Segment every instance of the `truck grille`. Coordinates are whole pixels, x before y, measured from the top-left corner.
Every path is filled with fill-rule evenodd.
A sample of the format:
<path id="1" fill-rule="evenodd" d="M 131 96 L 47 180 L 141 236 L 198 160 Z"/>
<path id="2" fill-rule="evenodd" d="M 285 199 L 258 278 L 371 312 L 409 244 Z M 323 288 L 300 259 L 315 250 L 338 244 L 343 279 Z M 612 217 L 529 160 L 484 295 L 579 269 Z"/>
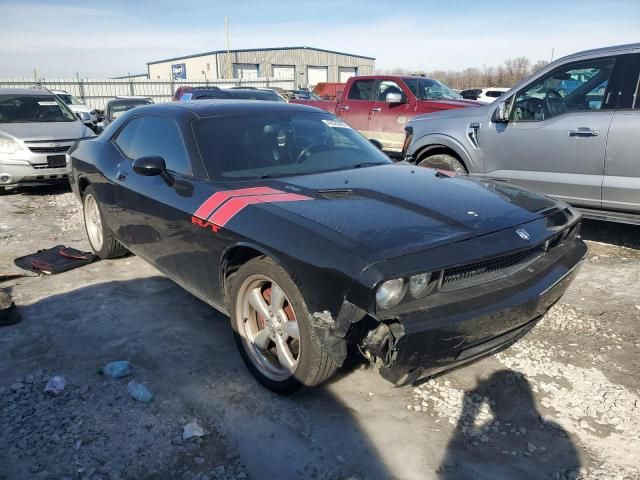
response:
<path id="1" fill-rule="evenodd" d="M 446 291 L 469 287 L 497 279 L 514 273 L 525 267 L 544 254 L 544 247 L 537 246 L 532 248 L 518 252 L 494 258 L 444 270 L 442 280 L 441 290 Z"/>
<path id="2" fill-rule="evenodd" d="M 70 147 L 71 146 L 61 146 L 57 147 L 29 147 L 29 150 L 33 152 L 34 153 L 66 153 Z"/>

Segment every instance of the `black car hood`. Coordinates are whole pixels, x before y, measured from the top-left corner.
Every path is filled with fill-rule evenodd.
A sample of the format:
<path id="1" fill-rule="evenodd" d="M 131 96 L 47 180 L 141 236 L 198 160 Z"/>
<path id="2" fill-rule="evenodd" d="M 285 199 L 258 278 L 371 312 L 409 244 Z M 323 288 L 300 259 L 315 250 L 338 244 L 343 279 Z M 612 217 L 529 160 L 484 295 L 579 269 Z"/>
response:
<path id="1" fill-rule="evenodd" d="M 392 164 L 341 171 L 293 177 L 271 183 L 277 188 L 295 192 L 312 197 L 314 201 L 285 202 L 276 204 L 281 208 L 338 232 L 365 247 L 376 257 L 390 258 L 476 237 L 534 220 L 559 203 L 542 195 L 499 182 L 476 180 L 466 176 L 450 177 L 434 170 L 405 164 Z"/>

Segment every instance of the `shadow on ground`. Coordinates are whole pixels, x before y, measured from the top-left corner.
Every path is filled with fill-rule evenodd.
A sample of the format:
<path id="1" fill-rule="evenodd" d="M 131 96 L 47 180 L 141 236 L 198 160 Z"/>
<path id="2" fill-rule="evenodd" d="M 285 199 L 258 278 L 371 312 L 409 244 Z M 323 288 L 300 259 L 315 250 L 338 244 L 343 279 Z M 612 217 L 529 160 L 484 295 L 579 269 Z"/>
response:
<path id="1" fill-rule="evenodd" d="M 394 478 L 351 411 L 325 386 L 291 397 L 280 397 L 260 386 L 246 370 L 235 347 L 228 319 L 193 297 L 162 276 L 95 284 L 48 297 L 20 308 L 24 322 L 3 330 L 0 340 L 0 385 L 8 385 L 18 377 L 41 369 L 64 375 L 69 381 L 68 393 L 49 401 L 41 394 L 41 386 L 20 397 L 0 394 L 1 410 L 15 412 L 0 416 L 3 437 L 0 455 L 0 478 L 40 478 L 41 465 L 48 465 L 47 475 L 73 475 L 78 468 L 116 471 L 123 478 L 192 478 L 182 475 L 181 464 L 192 465 L 196 469 L 224 464 L 228 450 L 238 451 L 239 460 L 246 466 L 251 478 L 386 479 Z M 174 444 L 185 422 L 195 418 L 211 433 L 206 444 L 191 449 Z M 117 359 L 130 359 L 134 369 L 133 376 L 124 380 L 107 380 L 96 373 L 101 365 Z M 126 382 L 132 378 L 147 384 L 157 399 L 148 405 L 135 402 L 126 394 Z M 206 464 L 195 464 L 195 455 L 204 457 Z M 86 427 L 68 431 L 77 421 Z M 22 407 L 29 409 L 28 415 L 22 415 Z"/>
<path id="2" fill-rule="evenodd" d="M 546 420 L 538 412 L 531 387 L 527 379 L 520 374 L 510 370 L 498 370 L 486 379 L 478 383 L 475 388 L 465 391 L 462 411 L 438 473 L 441 480 L 494 479 L 531 479 L 548 478 L 548 472 L 544 472 L 550 464 L 563 466 L 552 472 L 560 479 L 577 479 L 581 463 L 577 450 L 566 431 L 552 421 Z M 541 463 L 537 472 L 531 469 L 530 461 Z M 523 441 L 514 440 L 511 434 L 521 434 Z"/>
<path id="3" fill-rule="evenodd" d="M 68 181 L 61 182 L 50 184 L 45 184 L 31 187 L 21 186 L 10 187 L 1 194 L 8 195 L 19 195 L 17 194 L 32 196 L 61 194 L 70 192 L 71 188 Z"/>
<path id="4" fill-rule="evenodd" d="M 640 249 L 640 226 L 636 225 L 609 222 L 584 219 L 581 228 L 581 235 L 583 239 L 636 249 Z"/>

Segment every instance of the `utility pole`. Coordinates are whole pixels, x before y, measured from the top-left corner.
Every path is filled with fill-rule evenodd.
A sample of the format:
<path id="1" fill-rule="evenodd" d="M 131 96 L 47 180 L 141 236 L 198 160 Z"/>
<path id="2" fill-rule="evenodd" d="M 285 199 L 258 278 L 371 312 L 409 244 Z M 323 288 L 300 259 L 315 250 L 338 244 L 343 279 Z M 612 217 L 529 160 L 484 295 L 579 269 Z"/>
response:
<path id="1" fill-rule="evenodd" d="M 550 62 L 553 62 L 554 56 L 554 52 L 555 48 L 552 48 L 551 53 L 551 58 Z"/>
<path id="2" fill-rule="evenodd" d="M 229 18 L 225 16 L 225 30 L 226 36 L 227 58 L 227 78 L 231 79 L 232 77 L 231 59 L 230 55 L 230 51 L 229 28 Z"/>

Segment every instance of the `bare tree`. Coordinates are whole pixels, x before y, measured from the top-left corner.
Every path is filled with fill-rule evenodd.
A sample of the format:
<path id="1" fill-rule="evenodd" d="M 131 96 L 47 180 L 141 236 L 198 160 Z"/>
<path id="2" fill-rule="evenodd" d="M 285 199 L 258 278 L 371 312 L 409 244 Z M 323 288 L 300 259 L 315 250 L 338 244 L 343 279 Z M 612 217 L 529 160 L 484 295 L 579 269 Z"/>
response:
<path id="1" fill-rule="evenodd" d="M 442 82 L 453 88 L 460 90 L 477 87 L 510 87 L 534 72 L 545 66 L 548 62 L 540 60 L 533 64 L 525 57 L 516 57 L 504 61 L 502 65 L 494 66 L 483 65 L 481 69 L 474 67 L 470 67 L 460 70 L 411 71 L 403 68 L 384 69 L 375 71 L 379 74 L 406 75 L 408 74 L 422 75 Z"/>

